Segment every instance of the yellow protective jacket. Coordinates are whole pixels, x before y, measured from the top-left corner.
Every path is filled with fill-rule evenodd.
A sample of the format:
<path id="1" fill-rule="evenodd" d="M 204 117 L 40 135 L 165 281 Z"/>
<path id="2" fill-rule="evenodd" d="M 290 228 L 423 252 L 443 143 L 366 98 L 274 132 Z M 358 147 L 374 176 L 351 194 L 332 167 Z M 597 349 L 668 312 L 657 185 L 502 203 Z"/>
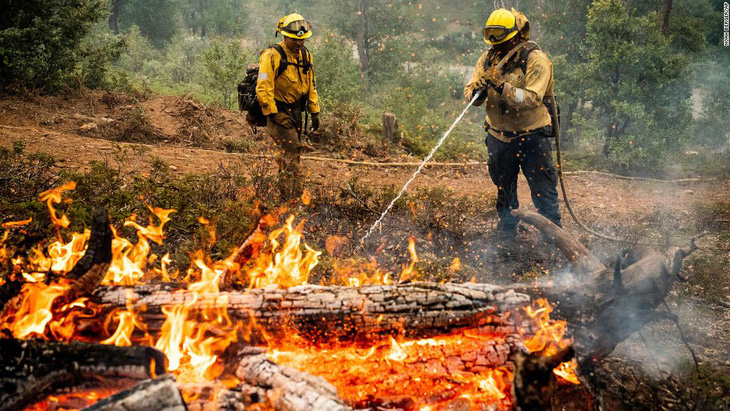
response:
<path id="1" fill-rule="evenodd" d="M 311 67 L 305 75 L 303 68 L 292 65 L 287 66 L 282 74 L 276 77 L 281 61 L 281 56 L 278 51 L 272 48 L 268 48 L 261 53 L 259 61 L 259 69 L 256 93 L 264 115 L 277 113 L 276 100 L 290 105 L 301 100 L 303 96 L 307 96 L 306 108 L 312 114 L 319 113 L 320 109 L 314 71 Z M 285 46 L 284 40 L 279 43 L 283 48 L 289 62 L 295 64 L 302 61 L 301 52 L 296 54 Z M 309 62 L 313 64 L 311 52 L 308 57 Z"/>
<path id="2" fill-rule="evenodd" d="M 500 140 L 508 142 L 515 138 L 515 134 L 524 134 L 542 128 L 551 124 L 551 120 L 547 109 L 543 103 L 543 97 L 553 95 L 553 64 L 541 50 L 537 49 L 529 53 L 524 73 L 519 64 L 505 64 L 509 69 L 504 73 L 505 83 L 501 95 L 489 86 L 486 104 L 486 122 L 489 128 L 489 133 Z M 485 73 L 485 63 L 489 68 L 497 65 L 501 58 L 490 49 L 479 57 L 470 81 L 466 87 L 471 88 Z M 511 59 L 517 62 L 523 57 L 524 49 L 514 55 Z"/>

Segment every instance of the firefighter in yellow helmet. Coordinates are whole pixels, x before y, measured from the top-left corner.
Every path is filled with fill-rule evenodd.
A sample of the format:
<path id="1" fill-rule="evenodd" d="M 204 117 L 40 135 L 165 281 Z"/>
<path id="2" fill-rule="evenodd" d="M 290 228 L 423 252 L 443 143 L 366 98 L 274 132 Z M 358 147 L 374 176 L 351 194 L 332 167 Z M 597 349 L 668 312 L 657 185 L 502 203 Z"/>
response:
<path id="1" fill-rule="evenodd" d="M 279 188 L 283 199 L 292 199 L 302 195 L 302 179 L 300 165 L 300 156 L 302 151 L 312 149 L 303 138 L 303 114 L 306 109 L 311 115 L 313 132 L 319 130 L 319 115 L 320 109 L 312 56 L 304 45 L 305 40 L 312 35 L 311 24 L 296 12 L 282 18 L 278 23 L 275 35 L 282 34 L 284 40 L 266 49 L 260 55 L 256 94 L 263 112 L 267 117 L 267 129 L 277 147 L 277 161 L 279 168 Z"/>
<path id="2" fill-rule="evenodd" d="M 514 237 L 518 221 L 509 212 L 519 206 L 517 194 L 517 178 L 521 167 L 529 185 L 533 202 L 538 211 L 557 225 L 561 223 L 557 193 L 557 172 L 552 159 L 550 138 L 554 135 L 551 125 L 551 113 L 544 101 L 549 101 L 548 97 L 553 95 L 553 64 L 535 42 L 530 41 L 530 25 L 525 15 L 517 10 L 497 9 L 490 15 L 483 30 L 484 41 L 491 46 L 477 61 L 471 80 L 465 87 L 464 96 L 470 101 L 479 92 L 475 105 L 481 105 L 486 101 L 486 121 L 489 175 L 498 189 L 497 208 L 500 219 L 498 226 L 499 232 L 509 238 Z"/>

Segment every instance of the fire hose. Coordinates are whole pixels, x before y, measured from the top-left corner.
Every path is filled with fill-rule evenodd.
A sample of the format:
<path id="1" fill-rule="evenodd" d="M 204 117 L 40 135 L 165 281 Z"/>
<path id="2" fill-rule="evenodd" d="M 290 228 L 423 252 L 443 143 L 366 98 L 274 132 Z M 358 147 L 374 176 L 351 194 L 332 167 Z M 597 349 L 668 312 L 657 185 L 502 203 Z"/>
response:
<path id="1" fill-rule="evenodd" d="M 572 207 L 568 197 L 564 182 L 561 145 L 560 132 L 560 120 L 557 111 L 557 104 L 554 94 L 549 97 L 549 102 L 553 110 L 553 115 L 551 115 L 553 123 L 553 127 L 556 144 L 557 169 L 561 191 L 567 209 L 572 218 L 581 229 L 594 236 L 612 241 L 621 242 L 626 242 L 624 240 L 595 231 L 586 226 L 575 213 Z"/>

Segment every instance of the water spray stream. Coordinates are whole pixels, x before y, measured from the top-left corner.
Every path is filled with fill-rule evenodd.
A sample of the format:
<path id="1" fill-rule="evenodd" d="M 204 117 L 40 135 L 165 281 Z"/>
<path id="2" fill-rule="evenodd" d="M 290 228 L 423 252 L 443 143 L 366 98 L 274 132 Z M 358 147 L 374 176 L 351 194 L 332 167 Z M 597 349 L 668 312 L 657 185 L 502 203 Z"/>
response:
<path id="1" fill-rule="evenodd" d="M 415 179 L 435 153 L 445 141 L 451 132 L 461 120 L 467 111 L 480 96 L 483 92 L 476 92 L 474 96 L 469 103 L 433 148 L 426 158 L 422 162 L 409 180 L 405 184 L 394 199 L 390 203 L 374 224 L 370 228 L 366 234 L 361 238 L 360 243 L 364 244 L 368 237 L 374 232 L 377 227 L 381 225 L 384 218 L 389 212 L 398 199 L 405 193 L 409 186 Z"/>

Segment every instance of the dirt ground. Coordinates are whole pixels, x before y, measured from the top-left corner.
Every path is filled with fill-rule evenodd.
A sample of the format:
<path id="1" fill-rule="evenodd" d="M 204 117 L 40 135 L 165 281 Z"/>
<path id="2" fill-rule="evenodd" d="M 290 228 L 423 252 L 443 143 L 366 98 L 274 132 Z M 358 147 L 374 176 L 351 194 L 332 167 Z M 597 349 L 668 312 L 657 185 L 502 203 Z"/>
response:
<path id="1" fill-rule="evenodd" d="M 175 174 L 210 172 L 236 164 L 245 166 L 255 159 L 273 154 L 265 133 L 253 134 L 241 115 L 225 110 L 208 108 L 194 101 L 178 97 L 155 97 L 141 102 L 124 95 L 96 92 L 72 97 L 7 97 L 0 100 L 0 146 L 9 147 L 16 141 L 23 141 L 28 152 L 42 151 L 54 155 L 63 169 L 86 169 L 93 160 L 111 162 L 128 171 L 148 172 L 156 159 L 162 159 Z M 703 210 L 730 204 L 730 182 L 701 178 L 684 181 L 628 179 L 597 173 L 586 172 L 566 175 L 568 191 L 577 213 L 594 228 L 612 230 L 618 227 L 653 244 L 685 246 L 689 240 L 687 236 L 673 235 L 674 228 L 683 227 L 682 233 L 707 231 L 697 242 L 699 249 L 686 263 L 685 274 L 691 278 L 688 283 L 677 285 L 668 302 L 670 309 L 676 314 L 699 361 L 725 374 L 730 373 L 730 348 L 725 342 L 730 340 L 730 222 L 727 215 L 707 216 Z M 671 321 L 663 321 L 646 326 L 644 330 L 620 345 L 614 355 L 631 362 L 644 372 L 663 377 L 681 369 L 686 369 L 692 358 Z M 374 187 L 400 187 L 417 167 L 362 166 L 338 162 L 325 144 L 309 156 L 334 158 L 330 161 L 303 159 L 309 185 L 344 182 L 355 176 L 364 184 Z M 430 167 L 412 184 L 413 189 L 435 187 L 450 189 L 459 195 L 476 194 L 492 196 L 497 194 L 484 165 Z M 570 218 L 561 203 L 566 228 L 586 243 L 601 258 L 611 258 L 600 251 L 606 244 L 584 234 Z M 343 156 L 353 160 L 415 162 L 420 160 L 400 155 L 395 148 L 379 157 L 364 157 L 361 153 Z M 522 176 L 519 183 L 519 196 L 523 206 L 532 208 L 527 183 Z"/>

